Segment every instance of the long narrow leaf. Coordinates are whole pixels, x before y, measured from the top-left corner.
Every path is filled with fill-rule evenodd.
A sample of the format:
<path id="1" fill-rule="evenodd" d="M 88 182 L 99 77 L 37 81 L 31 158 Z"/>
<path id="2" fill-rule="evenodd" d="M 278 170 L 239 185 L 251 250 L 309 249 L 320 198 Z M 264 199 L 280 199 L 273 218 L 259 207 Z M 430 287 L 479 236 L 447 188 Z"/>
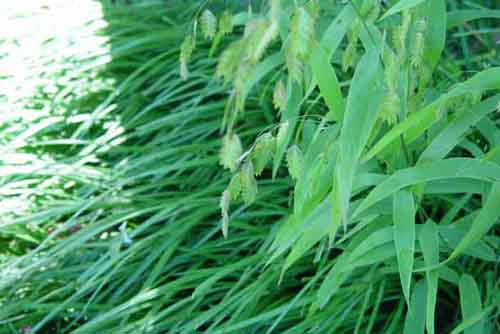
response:
<path id="1" fill-rule="evenodd" d="M 377 117 L 383 93 L 382 76 L 381 66 L 379 54 L 376 50 L 371 50 L 365 54 L 359 63 L 352 81 L 351 88 L 347 100 L 346 111 L 343 122 L 339 142 L 341 149 L 335 171 L 335 178 L 334 182 L 338 191 L 333 199 L 334 210 L 340 208 L 341 217 L 345 224 L 347 223 L 347 213 L 352 189 L 353 179 L 360 155 L 366 144 Z M 338 219 L 334 215 L 333 220 Z"/>
<path id="2" fill-rule="evenodd" d="M 456 258 L 460 254 L 464 252 L 468 247 L 472 245 L 485 235 L 488 231 L 498 220 L 500 216 L 500 211 L 497 204 L 500 203 L 500 182 L 495 182 L 482 209 L 478 215 L 474 220 L 469 231 L 465 236 L 460 243 L 454 250 L 450 256 L 449 260 Z"/>
<path id="3" fill-rule="evenodd" d="M 399 170 L 372 190 L 355 211 L 353 217 L 358 216 L 361 212 L 377 202 L 393 194 L 403 188 L 409 186 L 437 180 L 467 178 L 492 182 L 496 182 L 500 181 L 500 166 L 490 162 L 469 158 L 452 158 L 423 164 L 410 168 Z"/>
<path id="4" fill-rule="evenodd" d="M 482 312 L 482 308 L 480 294 L 479 289 L 473 277 L 466 274 L 461 277 L 459 282 L 460 302 L 463 322 L 466 322 Z M 465 330 L 465 334 L 484 334 L 484 322 L 478 321 L 472 326 L 466 329 Z"/>
<path id="5" fill-rule="evenodd" d="M 402 190 L 394 194 L 393 199 L 394 238 L 398 263 L 400 278 L 404 296 L 409 306 L 411 278 L 413 268 L 415 240 L 415 206 L 413 196 L 408 190 Z"/>
<path id="6" fill-rule="evenodd" d="M 425 266 L 430 267 L 439 264 L 439 239 L 437 225 L 430 219 L 423 227 L 419 236 L 419 240 L 424 257 Z M 435 270 L 427 270 L 426 273 L 427 288 L 426 309 L 426 328 L 429 334 L 434 334 L 435 330 L 434 326 L 435 318 L 437 295 L 439 273 Z"/>

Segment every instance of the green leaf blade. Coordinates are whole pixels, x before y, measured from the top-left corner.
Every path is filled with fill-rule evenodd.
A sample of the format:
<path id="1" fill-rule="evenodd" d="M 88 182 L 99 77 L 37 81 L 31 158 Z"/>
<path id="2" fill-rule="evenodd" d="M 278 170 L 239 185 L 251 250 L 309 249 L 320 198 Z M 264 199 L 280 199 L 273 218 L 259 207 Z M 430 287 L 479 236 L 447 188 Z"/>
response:
<path id="1" fill-rule="evenodd" d="M 480 294 L 479 289 L 473 277 L 465 273 L 460 279 L 459 283 L 460 301 L 462 316 L 464 322 L 466 322 L 482 312 L 482 308 Z M 465 334 L 484 334 L 484 321 L 479 321 L 470 327 L 465 330 Z"/>
<path id="2" fill-rule="evenodd" d="M 398 13 L 402 11 L 410 9 L 427 0 L 400 0 L 400 1 L 392 6 L 379 20 L 383 20 L 388 17 Z"/>
<path id="3" fill-rule="evenodd" d="M 411 278 L 414 260 L 415 236 L 415 206 L 413 196 L 410 191 L 403 190 L 394 194 L 393 201 L 394 240 L 395 244 L 401 283 L 403 289 L 403 293 L 409 306 Z"/>
<path id="4" fill-rule="evenodd" d="M 326 54 L 322 49 L 318 49 L 314 54 L 311 60 L 311 65 L 314 77 L 318 84 L 319 90 L 329 109 L 330 120 L 341 121 L 343 118 L 345 104 L 337 77 L 334 70 L 331 65 Z"/>
<path id="5" fill-rule="evenodd" d="M 423 254 L 426 267 L 436 266 L 439 262 L 439 235 L 437 225 L 430 219 L 423 227 L 419 236 L 419 240 Z M 435 334 L 435 316 L 437 297 L 439 272 L 436 270 L 427 270 L 425 274 L 427 283 L 426 314 L 426 328 L 429 334 Z"/>
<path id="6" fill-rule="evenodd" d="M 449 258 L 450 260 L 455 258 L 462 253 L 469 247 L 482 238 L 488 231 L 498 220 L 500 217 L 500 211 L 498 208 L 498 203 L 500 203 L 500 182 L 495 182 L 489 195 L 483 207 L 476 218 L 475 218 L 469 231 L 452 253 Z"/>
<path id="7" fill-rule="evenodd" d="M 370 134 L 376 121 L 383 94 L 383 73 L 381 70 L 381 64 L 378 51 L 372 49 L 363 56 L 358 65 L 352 81 L 351 88 L 347 100 L 346 109 L 339 139 L 339 144 L 341 151 L 339 154 L 335 172 L 338 195 L 333 199 L 338 199 L 333 204 L 339 208 L 345 225 L 347 222 L 347 214 L 354 176 L 355 171 L 362 151 L 366 145 Z"/>
<path id="8" fill-rule="evenodd" d="M 361 203 L 352 216 L 357 217 L 360 213 L 377 202 L 393 194 L 397 191 L 405 187 L 436 180 L 453 179 L 467 178 L 491 182 L 496 182 L 500 181 L 500 166 L 493 163 L 477 159 L 467 158 L 452 158 L 424 164 L 400 170 L 374 188 Z"/>

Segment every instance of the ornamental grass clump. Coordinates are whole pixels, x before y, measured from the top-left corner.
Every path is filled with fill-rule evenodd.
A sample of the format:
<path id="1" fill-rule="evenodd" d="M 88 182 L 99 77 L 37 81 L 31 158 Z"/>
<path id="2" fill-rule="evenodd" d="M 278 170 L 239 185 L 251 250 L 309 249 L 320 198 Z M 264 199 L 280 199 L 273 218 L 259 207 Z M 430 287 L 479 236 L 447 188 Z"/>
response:
<path id="1" fill-rule="evenodd" d="M 0 169 L 1 202 L 22 201 L 26 206 L 1 218 L 0 232 L 0 333 L 203 333 L 494 333 L 499 331 L 500 294 L 498 265 L 500 202 L 500 63 L 492 34 L 500 16 L 492 2 L 351 0 L 342 2 L 270 0 L 248 3 L 161 1 L 107 4 L 103 7 L 111 59 L 103 65 L 100 56 L 83 60 L 106 85 L 61 105 L 56 116 L 50 107 L 36 120 L 6 123 L 0 134 L 6 153 L 30 159 L 2 162 Z M 31 99 L 50 105 L 48 96 L 35 96 Z"/>

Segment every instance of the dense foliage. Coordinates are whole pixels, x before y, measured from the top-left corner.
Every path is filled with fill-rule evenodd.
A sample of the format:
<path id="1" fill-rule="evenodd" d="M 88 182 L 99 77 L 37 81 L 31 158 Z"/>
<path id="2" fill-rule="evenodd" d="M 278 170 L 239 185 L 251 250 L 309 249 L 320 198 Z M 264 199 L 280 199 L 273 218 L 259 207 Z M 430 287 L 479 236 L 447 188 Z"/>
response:
<path id="1" fill-rule="evenodd" d="M 379 0 L 162 1 L 102 2 L 106 27 L 98 26 L 96 34 L 107 37 L 108 53 L 77 54 L 73 49 L 60 67 L 36 75 L 48 76 L 34 94 L 15 101 L 7 96 L 4 100 L 13 108 L 22 108 L 30 114 L 12 113 L 0 125 L 0 213 L 0 333 L 462 333 L 496 333 L 500 331 L 499 207 L 500 197 L 500 65 L 497 34 L 500 14 L 495 1 Z M 49 52 L 38 65 L 45 69 L 57 54 Z M 48 41 L 45 48 L 59 48 Z"/>

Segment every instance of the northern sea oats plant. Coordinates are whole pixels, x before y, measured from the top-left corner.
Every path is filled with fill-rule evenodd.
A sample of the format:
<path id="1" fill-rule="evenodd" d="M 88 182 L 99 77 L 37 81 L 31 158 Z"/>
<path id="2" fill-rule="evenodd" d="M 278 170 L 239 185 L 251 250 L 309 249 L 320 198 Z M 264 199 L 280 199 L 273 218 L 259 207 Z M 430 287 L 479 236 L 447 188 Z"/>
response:
<path id="1" fill-rule="evenodd" d="M 500 106 L 500 68 L 491 66 L 452 86 L 438 91 L 433 85 L 441 56 L 446 46 L 447 18 L 466 20 L 473 17 L 470 11 L 447 11 L 445 1 L 401 1 L 391 4 L 367 0 L 350 1 L 339 9 L 335 19 L 319 28 L 322 10 L 336 10 L 320 1 L 270 1 L 267 11 L 246 21 L 244 37 L 234 42 L 225 52 L 240 52 L 240 56 L 228 65 L 223 53 L 218 65 L 230 68 L 236 77 L 225 77 L 234 82 L 234 96 L 243 100 L 228 110 L 236 115 L 243 112 L 245 96 L 255 83 L 256 76 L 261 80 L 274 71 L 269 81 L 275 82 L 274 100 L 280 115 L 278 133 L 266 132 L 266 136 L 275 140 L 272 151 L 274 176 L 286 150 L 289 173 L 295 182 L 293 212 L 280 226 L 270 250 L 269 264 L 286 254 L 282 274 L 319 242 L 321 249 L 327 239 L 329 252 L 341 251 L 319 286 L 316 299 L 309 307 L 310 315 L 326 306 L 345 285 L 351 275 L 374 267 L 398 274 L 404 299 L 409 310 L 405 322 L 407 331 L 421 332 L 411 324 L 419 311 L 427 332 L 435 333 L 439 282 L 458 286 L 462 304 L 462 323 L 453 331 L 485 331 L 485 318 L 495 319 L 497 298 L 483 305 L 476 284 L 467 267 L 463 268 L 461 256 L 470 256 L 491 262 L 490 275 L 498 278 L 497 266 L 499 241 L 494 232 L 500 215 L 500 171 L 498 164 L 498 141 L 492 138 L 492 132 L 498 133 L 496 112 Z M 250 177 L 249 167 L 262 157 L 253 145 L 250 154 L 231 157 L 232 145 L 223 146 L 221 158 L 225 166 L 243 166 L 233 178 Z M 340 61 L 343 72 L 356 67 L 344 94 L 331 61 L 345 36 L 347 42 Z M 319 124 L 302 115 L 300 110 L 315 93 L 326 103 L 326 110 L 319 110 Z M 240 189 L 233 190 L 232 182 L 223 194 L 222 215 L 226 218 L 230 199 L 238 196 Z M 265 43 L 255 58 L 254 38 Z M 462 205 L 474 201 L 474 209 L 464 213 Z M 475 309 L 476 317 L 466 315 L 469 306 Z M 266 22 L 264 29 L 252 29 L 258 22 Z M 237 138 L 229 126 L 227 137 Z M 266 47 L 272 50 L 260 61 Z M 487 15 L 495 12 L 476 10 Z M 467 149 L 473 141 L 475 150 Z M 328 250 L 319 256 L 328 257 Z M 467 289 L 464 280 L 472 284 Z M 412 291 L 415 285 L 423 288 Z"/>

